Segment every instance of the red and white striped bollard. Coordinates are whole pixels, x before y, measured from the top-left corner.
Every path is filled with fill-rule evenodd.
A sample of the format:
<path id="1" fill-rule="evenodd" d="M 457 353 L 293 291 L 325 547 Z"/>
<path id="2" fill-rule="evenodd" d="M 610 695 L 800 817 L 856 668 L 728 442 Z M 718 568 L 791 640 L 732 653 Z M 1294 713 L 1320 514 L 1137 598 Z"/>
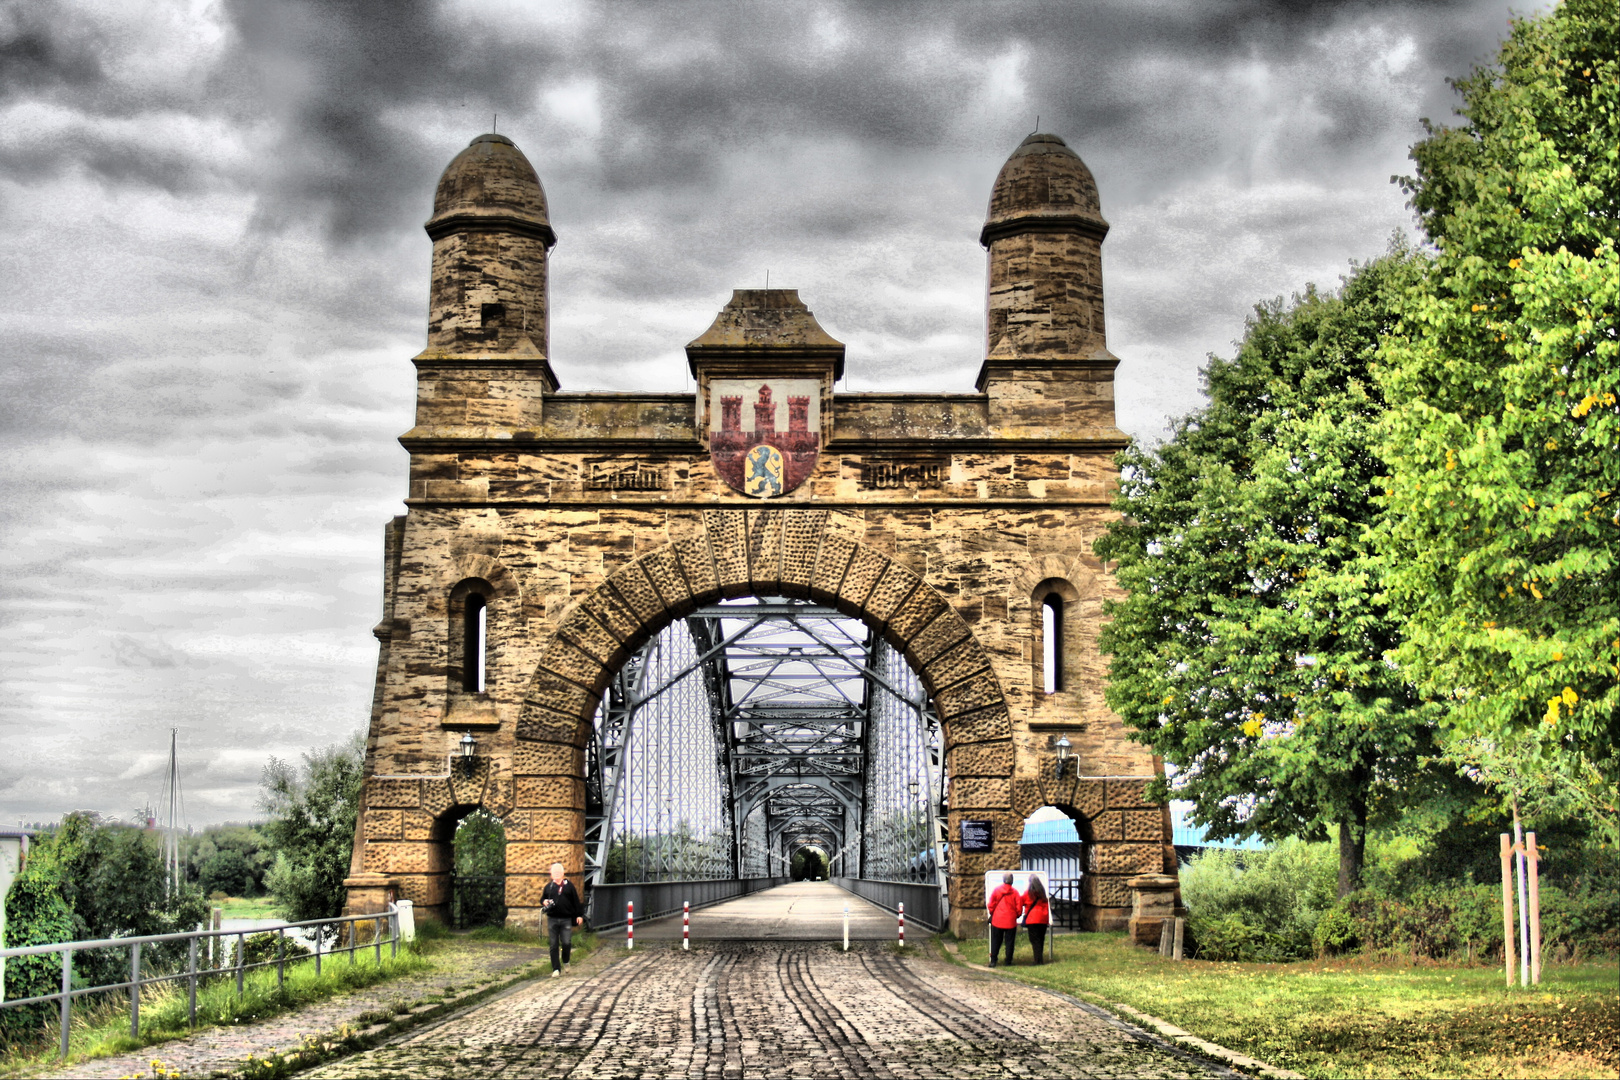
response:
<path id="1" fill-rule="evenodd" d="M 626 925 L 627 931 L 627 949 L 633 949 L 634 939 L 633 926 L 634 928 L 634 905 L 632 900 L 627 903 L 627 921 Z"/>
<path id="2" fill-rule="evenodd" d="M 898 936 L 899 946 L 903 948 L 905 944 L 905 923 L 904 906 L 903 902 L 899 902 L 898 907 Z"/>
<path id="3" fill-rule="evenodd" d="M 689 950 L 690 924 L 690 905 L 689 901 L 683 901 L 683 950 Z"/>

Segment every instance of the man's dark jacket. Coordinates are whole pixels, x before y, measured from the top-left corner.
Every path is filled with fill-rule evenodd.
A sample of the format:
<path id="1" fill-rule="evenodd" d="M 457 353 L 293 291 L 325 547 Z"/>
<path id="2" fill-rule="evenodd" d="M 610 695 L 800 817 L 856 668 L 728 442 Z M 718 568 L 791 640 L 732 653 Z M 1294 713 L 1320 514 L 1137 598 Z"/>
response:
<path id="1" fill-rule="evenodd" d="M 564 919 L 571 921 L 584 915 L 583 905 L 573 883 L 565 878 L 560 885 L 554 882 L 547 882 L 542 895 L 542 901 L 549 899 L 555 902 L 544 910 L 549 918 Z"/>

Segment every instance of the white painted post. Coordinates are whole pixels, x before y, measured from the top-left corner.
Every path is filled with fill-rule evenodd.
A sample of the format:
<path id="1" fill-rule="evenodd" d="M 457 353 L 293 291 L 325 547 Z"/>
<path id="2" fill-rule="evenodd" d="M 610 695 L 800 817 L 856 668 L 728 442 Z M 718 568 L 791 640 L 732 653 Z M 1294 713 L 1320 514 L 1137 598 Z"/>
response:
<path id="1" fill-rule="evenodd" d="M 843 909 L 843 950 L 847 952 L 849 948 L 850 914 L 847 902 Z"/>
<path id="2" fill-rule="evenodd" d="M 627 918 L 626 929 L 627 931 L 626 944 L 627 949 L 633 949 L 634 941 L 633 929 L 634 921 L 634 906 L 633 901 L 627 901 Z"/>
<path id="3" fill-rule="evenodd" d="M 898 902 L 898 940 L 899 946 L 903 948 L 905 944 L 905 927 L 904 906 L 903 902 Z"/>
<path id="4" fill-rule="evenodd" d="M 407 942 L 414 940 L 415 935 L 414 912 L 414 902 L 407 900 L 398 900 L 396 904 L 400 940 Z"/>
<path id="5" fill-rule="evenodd" d="M 683 951 L 689 951 L 690 921 L 690 905 L 689 901 L 683 901 Z"/>

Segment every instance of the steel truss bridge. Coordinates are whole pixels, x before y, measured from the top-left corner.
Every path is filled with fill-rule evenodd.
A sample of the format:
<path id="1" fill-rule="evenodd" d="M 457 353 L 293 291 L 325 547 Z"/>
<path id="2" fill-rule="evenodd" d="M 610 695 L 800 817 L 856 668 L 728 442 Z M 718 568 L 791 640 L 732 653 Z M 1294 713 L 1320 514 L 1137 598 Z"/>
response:
<path id="1" fill-rule="evenodd" d="M 918 679 L 900 655 L 860 621 L 826 606 L 784 598 L 747 598 L 705 606 L 665 629 L 628 660 L 604 696 L 587 749 L 586 879 L 593 895 L 642 895 L 656 908 L 680 907 L 674 891 L 649 888 L 660 883 L 678 883 L 698 903 L 743 892 L 719 884 L 787 878 L 800 852 L 818 853 L 833 877 L 880 903 L 900 896 L 925 923 L 931 905 L 936 924 L 944 919 L 944 805 L 946 784 L 940 723 Z M 616 921 L 610 905 L 593 902 L 593 918 L 604 926 Z"/>

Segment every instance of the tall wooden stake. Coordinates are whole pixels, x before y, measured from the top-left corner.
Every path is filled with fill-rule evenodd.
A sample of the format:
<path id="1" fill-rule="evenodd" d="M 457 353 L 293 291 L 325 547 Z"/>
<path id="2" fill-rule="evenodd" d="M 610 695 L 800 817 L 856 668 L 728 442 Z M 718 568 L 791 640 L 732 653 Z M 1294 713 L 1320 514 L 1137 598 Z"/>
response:
<path id="1" fill-rule="evenodd" d="M 1505 973 L 1506 985 L 1512 987 L 1514 980 L 1514 929 L 1512 847 L 1511 839 L 1509 833 L 1502 833 L 1500 837 L 1500 856 L 1501 860 Z"/>
<path id="2" fill-rule="evenodd" d="M 1534 830 L 1526 833 L 1526 853 L 1528 864 L 1530 943 L 1530 967 L 1532 984 L 1539 984 L 1541 980 L 1541 944 L 1539 898 L 1539 854 Z"/>
<path id="3" fill-rule="evenodd" d="M 1518 915 L 1518 927 L 1520 939 L 1520 984 L 1527 987 L 1530 983 L 1529 956 L 1528 892 L 1524 841 L 1522 827 L 1515 798 L 1513 810 L 1514 814 L 1514 839 L 1513 852 L 1515 856 L 1519 910 Z"/>

